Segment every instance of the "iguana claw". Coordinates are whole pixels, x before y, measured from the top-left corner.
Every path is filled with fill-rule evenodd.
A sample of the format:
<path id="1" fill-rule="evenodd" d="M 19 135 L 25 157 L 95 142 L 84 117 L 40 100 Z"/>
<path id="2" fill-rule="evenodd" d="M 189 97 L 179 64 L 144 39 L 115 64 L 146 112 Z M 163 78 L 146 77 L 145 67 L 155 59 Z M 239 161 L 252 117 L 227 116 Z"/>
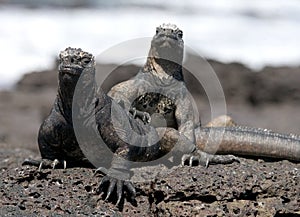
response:
<path id="1" fill-rule="evenodd" d="M 130 112 L 133 116 L 134 118 L 138 118 L 142 120 L 144 124 L 149 124 L 151 121 L 151 117 L 149 113 L 147 112 L 140 111 L 135 108 L 131 108 L 130 111 Z"/>
<path id="2" fill-rule="evenodd" d="M 181 160 L 181 164 L 184 165 L 192 166 L 201 164 L 207 168 L 209 165 L 210 164 L 229 164 L 235 162 L 240 162 L 238 157 L 231 155 L 215 155 L 206 153 L 199 150 L 196 150 L 196 151 L 190 154 L 185 154 L 183 155 Z"/>

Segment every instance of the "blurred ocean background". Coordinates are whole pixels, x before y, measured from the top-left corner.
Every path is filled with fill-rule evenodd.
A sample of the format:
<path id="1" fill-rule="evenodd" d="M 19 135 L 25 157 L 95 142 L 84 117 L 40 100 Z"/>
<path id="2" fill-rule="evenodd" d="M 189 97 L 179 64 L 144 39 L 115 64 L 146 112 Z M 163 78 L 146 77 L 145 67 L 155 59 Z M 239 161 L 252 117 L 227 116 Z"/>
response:
<path id="1" fill-rule="evenodd" d="M 184 32 L 184 38 L 186 45 L 193 48 L 204 57 L 218 60 L 224 62 L 240 62 L 256 70 L 268 65 L 275 66 L 300 66 L 300 1 L 296 0 L 212 0 L 208 1 L 190 0 L 125 0 L 63 0 L 0 0 L 0 89 L 11 88 L 23 74 L 31 71 L 45 69 L 53 67 L 55 58 L 59 51 L 69 46 L 80 47 L 96 55 L 119 43 L 139 37 L 152 37 L 155 32 L 155 27 L 165 22 L 177 24 Z M 109 56 L 106 62 L 118 63 L 117 53 L 116 56 Z"/>

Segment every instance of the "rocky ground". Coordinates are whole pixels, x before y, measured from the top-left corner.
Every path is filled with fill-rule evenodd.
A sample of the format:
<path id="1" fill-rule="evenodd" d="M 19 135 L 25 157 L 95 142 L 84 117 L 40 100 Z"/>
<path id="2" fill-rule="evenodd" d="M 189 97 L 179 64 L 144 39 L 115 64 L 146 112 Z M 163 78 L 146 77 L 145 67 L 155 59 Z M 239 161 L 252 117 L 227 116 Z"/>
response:
<path id="1" fill-rule="evenodd" d="M 286 161 L 278 161 L 274 162 L 241 158 L 241 163 L 236 163 L 229 165 L 212 165 L 207 169 L 200 166 L 192 168 L 184 167 L 176 167 L 168 170 L 160 167 L 147 169 L 151 171 L 160 171 L 159 175 L 153 180 L 136 184 L 138 192 L 135 204 L 125 200 L 122 207 L 116 209 L 112 203 L 103 201 L 102 196 L 96 195 L 94 191 L 101 177 L 93 177 L 93 170 L 86 168 L 72 168 L 64 170 L 45 170 L 38 173 L 34 167 L 21 167 L 21 163 L 26 157 L 39 158 L 36 139 L 39 125 L 52 106 L 56 94 L 57 82 L 55 69 L 46 71 L 28 74 L 17 84 L 14 90 L 0 92 L 0 167 L 1 171 L 0 190 L 0 216 L 98 216 L 103 215 L 112 216 L 233 216 L 300 216 L 300 164 Z M 300 85 L 300 67 L 265 68 L 259 72 L 253 72 L 239 63 L 225 64 L 214 61 L 209 61 L 219 78 L 225 93 L 228 113 L 240 124 L 271 129 L 275 131 L 300 134 Z M 210 107 L 203 90 L 190 73 L 186 72 L 185 77 L 192 94 L 196 100 L 200 113 L 202 124 L 210 121 Z M 108 90 L 113 84 L 132 76 L 137 72 L 138 67 L 132 65 L 118 68 L 105 82 L 104 89 Z"/>
<path id="2" fill-rule="evenodd" d="M 159 173 L 155 179 L 140 183 L 136 182 L 137 194 L 136 201 L 131 202 L 124 200 L 120 207 L 115 207 L 113 199 L 107 202 L 103 200 L 104 196 L 95 194 L 95 190 L 99 183 L 101 176 L 93 177 L 93 170 L 86 168 L 76 168 L 36 171 L 36 168 L 26 166 L 22 167 L 20 165 L 23 159 L 29 156 L 38 158 L 37 154 L 24 149 L 2 149 L 0 158 L 1 175 L 2 179 L 0 185 L 0 216 L 7 216 L 259 216 L 263 217 L 270 216 L 300 216 L 300 192 L 299 188 L 300 178 L 300 165 L 286 161 L 268 162 L 246 159 L 241 159 L 241 162 L 228 165 L 213 165 L 206 169 L 202 166 L 194 167 L 176 167 L 168 169 L 157 166 L 146 169 L 150 172 L 155 171 Z"/>

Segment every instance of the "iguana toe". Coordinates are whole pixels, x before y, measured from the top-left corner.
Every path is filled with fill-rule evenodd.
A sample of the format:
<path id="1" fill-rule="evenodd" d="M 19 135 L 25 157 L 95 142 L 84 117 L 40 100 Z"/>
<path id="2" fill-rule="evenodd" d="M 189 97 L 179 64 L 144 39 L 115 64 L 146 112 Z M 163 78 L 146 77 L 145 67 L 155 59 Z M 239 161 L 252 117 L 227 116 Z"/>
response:
<path id="1" fill-rule="evenodd" d="M 39 166 L 41 162 L 41 160 L 27 159 L 25 159 L 22 164 L 22 166 L 25 166 L 26 165 L 39 167 Z"/>
<path id="2" fill-rule="evenodd" d="M 116 186 L 117 180 L 117 179 L 111 177 L 107 177 L 109 178 L 109 186 L 107 190 L 107 194 L 105 200 L 108 200 L 110 196 L 114 190 Z"/>
<path id="3" fill-rule="evenodd" d="M 128 192 L 130 196 L 131 201 L 133 202 L 135 201 L 136 191 L 134 185 L 133 186 L 132 182 L 128 181 L 124 181 L 124 185 L 127 189 Z"/>
<path id="4" fill-rule="evenodd" d="M 210 163 L 217 164 L 230 164 L 234 162 L 240 162 L 239 158 L 233 155 L 213 155 L 213 157 L 211 159 Z"/>
<path id="5" fill-rule="evenodd" d="M 187 154 L 183 155 L 182 160 L 182 165 L 185 165 L 192 166 L 201 164 L 207 168 L 209 165 L 210 164 L 229 164 L 235 162 L 240 162 L 239 158 L 233 155 L 215 155 L 206 153 L 199 150 L 196 151 L 190 154 Z"/>
<path id="6" fill-rule="evenodd" d="M 59 160 L 57 159 L 53 160 L 45 159 L 37 160 L 29 159 L 25 159 L 23 163 L 22 162 L 22 166 L 24 166 L 26 165 L 38 167 L 38 171 L 42 171 L 40 170 L 45 169 L 53 168 L 51 169 L 59 168 L 61 165 L 63 169 L 66 169 L 66 161 L 64 160 Z"/>

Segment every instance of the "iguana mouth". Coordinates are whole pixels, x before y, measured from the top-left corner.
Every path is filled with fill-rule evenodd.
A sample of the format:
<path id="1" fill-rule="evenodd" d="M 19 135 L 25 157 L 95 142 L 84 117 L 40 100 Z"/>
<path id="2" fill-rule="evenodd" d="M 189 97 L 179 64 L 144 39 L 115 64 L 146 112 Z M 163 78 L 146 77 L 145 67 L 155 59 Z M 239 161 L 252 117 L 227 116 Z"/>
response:
<path id="1" fill-rule="evenodd" d="M 83 69 L 81 66 L 75 65 L 64 65 L 60 66 L 60 71 L 66 74 L 75 75 L 80 75 L 80 74 Z"/>
<path id="2" fill-rule="evenodd" d="M 178 40 L 175 38 L 168 35 L 167 35 L 160 37 L 155 40 L 155 44 L 156 44 L 160 47 L 169 48 L 173 48 L 178 46 Z"/>

